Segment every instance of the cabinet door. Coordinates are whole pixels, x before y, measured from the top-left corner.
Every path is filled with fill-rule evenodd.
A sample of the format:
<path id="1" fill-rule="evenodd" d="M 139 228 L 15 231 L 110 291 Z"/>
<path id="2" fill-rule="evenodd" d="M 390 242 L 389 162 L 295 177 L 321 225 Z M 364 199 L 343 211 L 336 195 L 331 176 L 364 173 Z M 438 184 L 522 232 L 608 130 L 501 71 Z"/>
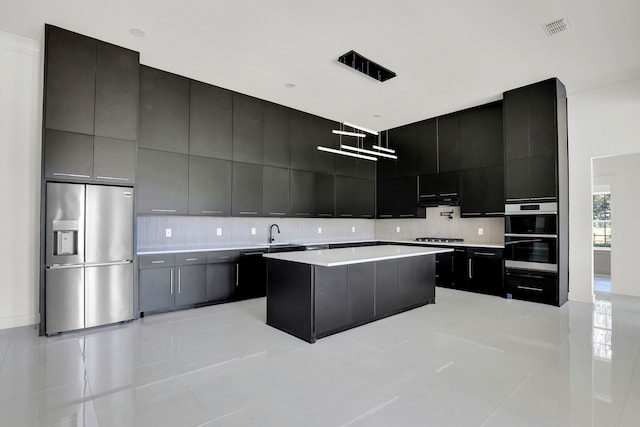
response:
<path id="1" fill-rule="evenodd" d="M 530 159 L 530 197 L 535 199 L 540 198 L 555 198 L 557 194 L 555 159 L 554 157 L 535 157 Z"/>
<path id="2" fill-rule="evenodd" d="M 378 316 L 391 313 L 398 309 L 398 260 L 387 260 L 375 262 L 375 315 Z"/>
<path id="3" fill-rule="evenodd" d="M 487 215 L 504 215 L 504 170 L 503 166 L 494 166 L 485 168 L 484 167 L 483 176 L 484 208 L 484 213 Z"/>
<path id="4" fill-rule="evenodd" d="M 515 160 L 507 161 L 505 166 L 506 170 L 505 177 L 505 197 L 506 201 L 528 200 L 530 196 L 530 159 L 519 159 Z"/>
<path id="5" fill-rule="evenodd" d="M 453 277 L 453 263 L 454 253 L 440 253 L 436 255 L 436 285 L 442 287 L 452 287 L 454 278 Z"/>
<path id="6" fill-rule="evenodd" d="M 438 174 L 434 174 L 422 175 L 419 176 L 419 199 L 424 200 L 435 199 L 439 192 L 439 179 Z"/>
<path id="7" fill-rule="evenodd" d="M 235 298 L 239 300 L 266 296 L 267 276 L 267 270 L 266 259 L 261 255 L 265 252 L 261 250 L 243 252 L 239 259 L 238 274 L 237 280 L 238 284 L 235 295 Z"/>
<path id="8" fill-rule="evenodd" d="M 141 312 L 161 310 L 172 307 L 174 302 L 174 272 L 173 268 L 154 268 L 139 270 L 139 304 Z"/>
<path id="9" fill-rule="evenodd" d="M 375 180 L 376 176 L 376 163 L 378 162 L 367 160 L 356 159 L 357 177 L 371 180 Z"/>
<path id="10" fill-rule="evenodd" d="M 483 157 L 485 148 L 483 145 L 483 113 L 481 108 L 467 110 L 460 112 L 460 169 L 473 169 L 483 166 Z"/>
<path id="11" fill-rule="evenodd" d="M 175 305 L 177 306 L 201 303 L 206 300 L 206 265 L 202 264 L 203 265 L 192 265 L 176 267 L 177 273 L 177 287 L 175 293 Z"/>
<path id="12" fill-rule="evenodd" d="M 348 324 L 349 320 L 348 295 L 348 266 L 328 267 L 316 267 L 314 269 L 314 278 L 315 328 L 316 334 L 330 331 Z"/>
<path id="13" fill-rule="evenodd" d="M 454 172 L 447 172 L 438 174 L 438 194 L 443 197 L 449 197 L 458 195 L 460 191 L 460 172 L 456 171 Z"/>
<path id="14" fill-rule="evenodd" d="M 262 107 L 263 101 L 258 99 L 237 93 L 233 93 L 233 160 L 248 163 L 262 164 L 263 158 L 263 128 Z"/>
<path id="15" fill-rule="evenodd" d="M 263 164 L 276 167 L 289 168 L 290 164 L 289 140 L 290 122 L 290 113 L 287 108 L 274 104 L 268 103 L 263 104 Z"/>
<path id="16" fill-rule="evenodd" d="M 458 112 L 444 116 L 438 117 L 438 146 L 439 168 L 439 172 L 459 171 L 460 167 L 460 140 L 459 117 Z"/>
<path id="17" fill-rule="evenodd" d="M 395 148 L 398 159 L 396 161 L 396 177 L 404 177 L 417 175 L 418 165 L 418 127 L 414 124 L 412 124 L 393 129 L 390 134 L 390 140 Z"/>
<path id="18" fill-rule="evenodd" d="M 354 189 L 355 208 L 354 215 L 361 218 L 373 218 L 375 215 L 375 181 L 356 178 L 354 180 L 355 184 Z"/>
<path id="19" fill-rule="evenodd" d="M 495 295 L 503 295 L 503 281 L 504 271 L 502 251 L 491 248 L 477 248 L 473 249 L 468 249 L 469 289 L 475 291 Z"/>
<path id="20" fill-rule="evenodd" d="M 417 187 L 418 177 L 407 177 L 388 180 L 381 180 L 377 182 L 378 187 L 377 214 L 379 218 L 387 218 L 391 217 L 402 218 L 407 218 L 420 216 L 423 211 L 417 207 L 418 195 L 418 191 Z"/>
<path id="21" fill-rule="evenodd" d="M 418 162 L 418 174 L 422 175 L 431 174 L 435 174 L 437 171 L 438 142 L 437 137 L 437 119 L 434 118 L 420 122 L 417 126 Z"/>
<path id="22" fill-rule="evenodd" d="M 189 105 L 190 85 L 189 80 L 183 77 L 153 68 L 140 66 L 140 102 L 139 147 L 186 154 L 189 148 Z"/>
<path id="23" fill-rule="evenodd" d="M 313 215 L 315 211 L 314 180 L 314 172 L 306 171 L 290 170 L 290 214 L 295 217 L 309 217 Z"/>
<path id="24" fill-rule="evenodd" d="M 227 160 L 221 160 L 203 157 L 189 156 L 189 183 L 188 187 L 189 195 L 189 215 L 208 215 L 231 216 L 231 194 L 232 172 L 232 162 Z"/>
<path id="25" fill-rule="evenodd" d="M 529 158 L 529 92 L 527 88 L 523 88 L 510 91 L 504 93 L 504 110 L 503 114 L 504 120 L 505 142 L 505 160 L 508 161 L 525 158 Z"/>
<path id="26" fill-rule="evenodd" d="M 45 129 L 44 152 L 44 170 L 46 178 L 61 179 L 80 180 L 85 181 L 90 180 L 93 175 L 93 163 L 94 151 L 93 136 L 81 134 Z"/>
<path id="27" fill-rule="evenodd" d="M 557 135 L 556 112 L 556 82 L 554 78 L 529 87 L 529 150 L 530 157 L 554 157 L 557 152 L 556 145 Z"/>
<path id="28" fill-rule="evenodd" d="M 94 131 L 96 56 L 96 40 L 55 27 L 46 26 L 46 57 L 45 128 L 54 129 L 92 135 Z"/>
<path id="29" fill-rule="evenodd" d="M 401 309 L 415 304 L 423 303 L 435 297 L 435 256 L 420 256 L 400 259 L 398 262 L 398 285 L 399 305 Z"/>
<path id="30" fill-rule="evenodd" d="M 357 212 L 357 203 L 355 198 L 357 179 L 352 177 L 336 176 L 336 215 L 339 217 L 353 217 Z"/>
<path id="31" fill-rule="evenodd" d="M 267 166 L 263 166 L 263 214 L 266 216 L 287 216 L 289 213 L 289 169 Z"/>
<path id="32" fill-rule="evenodd" d="M 315 212 L 315 216 L 322 217 L 331 217 L 335 216 L 335 179 L 333 174 L 326 174 L 316 173 L 314 177 Z"/>
<path id="33" fill-rule="evenodd" d="M 453 261 L 452 267 L 453 273 L 452 287 L 458 289 L 467 289 L 468 287 L 467 283 L 469 279 L 468 278 L 468 261 L 467 257 L 466 250 L 462 248 L 454 248 Z"/>
<path id="34" fill-rule="evenodd" d="M 379 179 L 377 182 L 376 217 L 381 219 L 388 218 L 392 218 L 396 212 L 394 203 L 395 197 L 394 189 L 395 189 L 393 180 L 389 179 Z"/>
<path id="35" fill-rule="evenodd" d="M 189 132 L 189 153 L 192 155 L 229 160 L 232 160 L 232 143 L 233 97 L 230 91 L 200 82 L 191 80 L 190 87 Z"/>
<path id="36" fill-rule="evenodd" d="M 483 185 L 484 181 L 484 174 L 482 168 L 463 170 L 461 174 L 460 193 L 460 212 L 462 216 L 480 216 L 485 212 L 484 207 L 484 197 L 485 189 Z"/>
<path id="37" fill-rule="evenodd" d="M 355 323 L 364 322 L 372 318 L 375 314 L 375 263 L 361 263 L 359 264 L 353 264 L 348 266 L 348 317 L 350 323 Z"/>
<path id="38" fill-rule="evenodd" d="M 137 146 L 136 142 L 95 136 L 94 141 L 94 181 L 101 182 L 106 182 L 114 184 L 131 184 L 135 182 L 136 172 L 136 166 Z"/>
<path id="39" fill-rule="evenodd" d="M 233 299 L 235 290 L 237 284 L 236 280 L 237 276 L 237 263 L 220 263 L 218 264 L 208 264 L 206 267 L 206 300 L 212 302 L 218 302 L 229 301 Z"/>
<path id="40" fill-rule="evenodd" d="M 232 197 L 232 214 L 235 216 L 258 216 L 262 215 L 262 184 L 263 174 L 261 165 L 233 162 Z"/>
<path id="41" fill-rule="evenodd" d="M 482 157 L 483 161 L 481 165 L 485 167 L 494 166 L 502 166 L 504 163 L 504 142 L 503 119 L 503 106 L 502 101 L 488 105 L 482 109 L 482 121 L 483 125 L 482 140 L 483 150 Z"/>
<path id="42" fill-rule="evenodd" d="M 322 151 L 317 150 L 317 146 L 330 146 L 335 140 L 335 136 L 332 132 L 332 129 L 336 128 L 331 121 L 318 117 L 312 116 L 310 126 L 311 133 L 309 136 L 311 147 L 313 154 L 313 171 L 321 173 L 327 173 L 334 174 L 336 167 L 336 155 Z M 350 172 L 355 176 L 357 169 L 355 168 Z M 346 141 L 350 143 L 351 141 Z"/>
<path id="43" fill-rule="evenodd" d="M 100 136 L 131 141 L 136 141 L 138 137 L 138 100 L 140 89 L 139 53 L 103 42 L 97 42 L 97 53 L 95 82 L 95 135 Z"/>
<path id="44" fill-rule="evenodd" d="M 153 150 L 138 149 L 138 190 L 137 209 L 138 213 L 147 213 L 186 214 L 188 210 L 188 192 L 189 168 L 187 155 Z"/>
<path id="45" fill-rule="evenodd" d="M 296 111 L 291 113 L 290 132 L 290 167 L 293 169 L 309 171 L 313 170 L 313 159 L 316 148 L 309 137 L 312 128 L 311 126 L 310 115 Z"/>

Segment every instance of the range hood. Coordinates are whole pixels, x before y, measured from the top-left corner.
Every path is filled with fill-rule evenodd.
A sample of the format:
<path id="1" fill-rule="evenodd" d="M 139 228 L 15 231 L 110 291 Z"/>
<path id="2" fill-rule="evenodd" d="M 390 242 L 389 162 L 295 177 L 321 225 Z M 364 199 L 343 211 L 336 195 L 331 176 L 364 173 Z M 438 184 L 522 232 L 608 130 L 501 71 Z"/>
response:
<path id="1" fill-rule="evenodd" d="M 459 195 L 457 193 L 449 195 L 440 195 L 428 197 L 418 197 L 418 207 L 427 207 L 450 206 L 459 206 L 460 202 Z"/>

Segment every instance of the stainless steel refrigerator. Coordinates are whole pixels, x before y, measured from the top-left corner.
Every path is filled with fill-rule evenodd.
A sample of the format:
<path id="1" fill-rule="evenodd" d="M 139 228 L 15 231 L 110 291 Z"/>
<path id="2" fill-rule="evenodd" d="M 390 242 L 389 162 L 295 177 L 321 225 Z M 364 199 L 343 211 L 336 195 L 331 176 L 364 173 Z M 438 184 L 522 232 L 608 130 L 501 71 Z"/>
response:
<path id="1" fill-rule="evenodd" d="M 133 188 L 126 187 L 57 183 L 47 183 L 46 192 L 45 321 L 45 331 L 47 335 L 108 324 L 133 319 Z"/>

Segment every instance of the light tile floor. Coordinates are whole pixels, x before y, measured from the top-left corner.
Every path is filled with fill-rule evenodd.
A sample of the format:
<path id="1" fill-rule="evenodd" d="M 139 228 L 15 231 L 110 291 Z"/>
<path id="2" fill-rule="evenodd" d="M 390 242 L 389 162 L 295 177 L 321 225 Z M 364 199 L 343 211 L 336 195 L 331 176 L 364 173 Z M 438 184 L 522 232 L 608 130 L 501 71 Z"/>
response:
<path id="1" fill-rule="evenodd" d="M 610 295 L 592 305 L 569 302 L 561 308 L 437 288 L 436 303 L 308 344 L 265 325 L 265 298 L 147 317 L 124 325 L 48 338 L 40 337 L 32 326 L 0 331 L 0 425 L 9 426 L 297 426 L 640 426 L 640 299 Z"/>

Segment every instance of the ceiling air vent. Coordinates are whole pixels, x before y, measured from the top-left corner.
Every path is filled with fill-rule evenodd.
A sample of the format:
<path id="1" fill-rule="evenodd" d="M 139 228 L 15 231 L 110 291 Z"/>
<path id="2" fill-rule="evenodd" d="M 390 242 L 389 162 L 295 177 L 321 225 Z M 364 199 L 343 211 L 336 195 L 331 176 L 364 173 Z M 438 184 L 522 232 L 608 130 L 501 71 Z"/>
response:
<path id="1" fill-rule="evenodd" d="M 396 76 L 396 73 L 391 71 L 384 67 L 370 60 L 358 53 L 352 50 L 339 57 L 338 61 L 348 66 L 381 82 L 383 82 Z"/>
<path id="2" fill-rule="evenodd" d="M 543 28 L 548 37 L 554 36 L 569 29 L 569 22 L 564 18 L 559 19 L 547 24 L 543 25 Z"/>

